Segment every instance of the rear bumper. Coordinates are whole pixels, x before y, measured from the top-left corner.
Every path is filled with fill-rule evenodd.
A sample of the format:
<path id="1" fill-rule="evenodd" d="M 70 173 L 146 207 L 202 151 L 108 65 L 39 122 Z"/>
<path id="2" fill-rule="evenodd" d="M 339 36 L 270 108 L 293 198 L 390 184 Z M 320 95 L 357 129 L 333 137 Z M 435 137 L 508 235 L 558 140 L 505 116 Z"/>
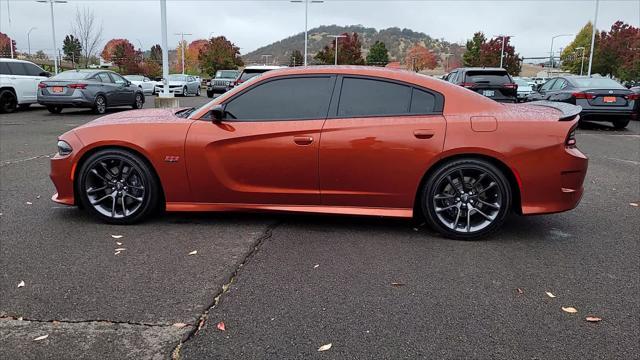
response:
<path id="1" fill-rule="evenodd" d="M 625 109 L 621 110 L 613 109 L 584 109 L 580 114 L 580 119 L 583 120 L 604 121 L 608 121 L 625 120 L 631 118 L 635 118 L 638 114 L 632 109 Z"/>
<path id="2" fill-rule="evenodd" d="M 94 103 L 94 99 L 89 99 L 85 97 L 81 94 L 76 94 L 77 92 L 72 95 L 68 96 L 64 95 L 38 95 L 38 103 L 45 106 L 50 105 L 56 105 L 76 107 L 92 107 Z"/>

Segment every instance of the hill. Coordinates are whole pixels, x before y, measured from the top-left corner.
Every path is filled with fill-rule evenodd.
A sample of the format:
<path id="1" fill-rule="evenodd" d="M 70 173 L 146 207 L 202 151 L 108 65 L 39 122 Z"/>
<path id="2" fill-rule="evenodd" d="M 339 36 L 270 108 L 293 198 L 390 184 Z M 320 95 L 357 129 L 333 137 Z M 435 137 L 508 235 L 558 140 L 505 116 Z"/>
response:
<path id="1" fill-rule="evenodd" d="M 310 62 L 313 63 L 312 57 L 323 47 L 334 40 L 327 35 L 341 34 L 347 32 L 351 33 L 356 32 L 361 37 L 363 57 L 367 54 L 370 47 L 377 41 L 381 41 L 385 43 L 392 61 L 402 61 L 407 50 L 416 43 L 420 44 L 433 51 L 442 58 L 448 53 L 454 54 L 452 58 L 461 58 L 465 47 L 455 43 L 450 43 L 441 39 L 435 39 L 426 34 L 408 29 L 402 29 L 395 27 L 379 30 L 372 28 L 367 28 L 361 25 L 340 26 L 336 25 L 328 25 L 314 28 L 309 30 L 309 44 Z M 243 58 L 246 64 L 261 63 L 265 60 L 261 56 L 267 54 L 273 56 L 269 59 L 275 64 L 287 65 L 292 50 L 299 50 L 302 54 L 304 50 L 304 32 L 295 35 L 270 44 L 244 55 Z"/>

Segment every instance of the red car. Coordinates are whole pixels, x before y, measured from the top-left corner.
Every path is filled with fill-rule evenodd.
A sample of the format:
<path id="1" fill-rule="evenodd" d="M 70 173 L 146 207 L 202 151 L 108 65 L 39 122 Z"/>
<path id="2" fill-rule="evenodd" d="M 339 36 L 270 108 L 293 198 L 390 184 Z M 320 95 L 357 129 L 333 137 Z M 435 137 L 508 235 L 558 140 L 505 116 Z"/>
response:
<path id="1" fill-rule="evenodd" d="M 57 155 L 51 160 L 51 176 L 57 191 L 52 200 L 63 204 L 79 206 L 109 223 L 128 224 L 142 220 L 156 210 L 193 211 L 261 210 L 424 218 L 434 229 L 451 238 L 474 239 L 498 230 L 510 210 L 526 215 L 560 212 L 574 208 L 581 200 L 588 159 L 576 147 L 574 132 L 581 107 L 560 103 L 501 104 L 465 88 L 407 71 L 364 67 L 308 67 L 270 71 L 198 108 L 175 110 L 156 109 L 122 112 L 105 116 L 66 133 L 59 138 Z"/>

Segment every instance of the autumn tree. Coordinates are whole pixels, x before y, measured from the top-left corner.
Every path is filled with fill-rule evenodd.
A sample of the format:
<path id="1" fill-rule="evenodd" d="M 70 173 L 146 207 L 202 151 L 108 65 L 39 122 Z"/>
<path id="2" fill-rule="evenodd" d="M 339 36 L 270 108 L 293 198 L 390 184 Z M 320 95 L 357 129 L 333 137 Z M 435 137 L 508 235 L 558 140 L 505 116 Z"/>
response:
<path id="1" fill-rule="evenodd" d="M 66 35 L 66 36 L 63 42 L 63 46 L 64 60 L 72 62 L 74 68 L 80 60 L 82 55 L 82 47 L 80 42 L 78 38 L 73 35 Z"/>
<path id="2" fill-rule="evenodd" d="M 368 65 L 381 66 L 385 66 L 389 61 L 389 54 L 387 49 L 384 43 L 380 41 L 376 41 L 371 47 L 367 56 L 366 60 Z"/>
<path id="3" fill-rule="evenodd" d="M 486 43 L 486 39 L 485 35 L 481 32 L 475 32 L 472 39 L 468 40 L 466 44 L 466 48 L 465 52 L 463 56 L 462 64 L 467 67 L 476 67 L 481 65 L 480 54 L 481 56 L 481 49 L 482 45 Z"/>
<path id="4" fill-rule="evenodd" d="M 223 36 L 219 36 L 217 37 L 211 38 L 205 46 L 201 48 L 198 57 L 200 67 L 203 72 L 213 77 L 218 70 L 231 69 L 236 69 L 240 66 L 245 66 L 240 56 L 239 48 L 234 44 Z"/>
<path id="5" fill-rule="evenodd" d="M 151 47 L 150 52 L 149 59 L 158 63 L 158 64 L 162 64 L 162 50 L 160 45 L 156 44 Z"/>
<path id="6" fill-rule="evenodd" d="M 13 47 L 13 51 L 14 57 L 17 52 L 16 51 L 16 42 L 8 37 L 8 35 L 0 32 L 0 57 L 10 58 L 11 56 L 11 51 Z"/>
<path id="7" fill-rule="evenodd" d="M 363 58 L 361 49 L 362 47 L 361 42 L 357 33 L 355 32 L 350 34 L 346 33 L 341 34 L 345 37 L 338 38 L 338 64 L 349 65 L 364 65 L 365 62 Z M 315 59 L 325 64 L 334 64 L 335 60 L 335 50 L 336 42 L 331 40 L 331 43 L 327 45 L 315 55 Z"/>
<path id="8" fill-rule="evenodd" d="M 289 58 L 289 65 L 290 67 L 301 66 L 304 64 L 304 61 L 302 53 L 299 50 L 295 49 L 297 50 L 293 50 Z"/>
<path id="9" fill-rule="evenodd" d="M 112 62 L 118 67 L 120 72 L 135 73 L 139 72 L 139 61 L 141 57 L 140 53 L 136 51 L 132 43 L 125 39 L 111 39 L 105 46 L 101 54 L 101 56 L 104 60 Z"/>
<path id="10" fill-rule="evenodd" d="M 503 44 L 503 37 L 496 37 L 481 45 L 480 58 L 480 66 L 491 67 L 496 67 L 500 66 L 500 59 L 502 54 Z M 503 63 L 502 67 L 507 70 L 508 73 L 512 75 L 519 75 L 521 68 L 521 61 L 519 54 L 515 53 L 515 47 L 509 44 L 510 37 L 504 37 L 504 55 L 502 63 Z"/>
<path id="11" fill-rule="evenodd" d="M 621 21 L 617 21 L 612 26 L 609 32 L 602 31 L 597 37 L 594 59 L 592 67 L 592 73 L 599 73 L 603 75 L 610 75 L 618 78 L 623 81 L 636 79 L 640 78 L 640 28 L 634 27 Z"/>
<path id="12" fill-rule="evenodd" d="M 584 71 L 586 74 L 586 66 L 588 66 L 587 59 L 589 55 L 591 46 L 591 38 L 593 26 L 589 21 L 579 32 L 571 43 L 566 46 L 562 52 L 560 57 L 562 65 L 562 69 L 570 72 L 574 74 L 579 74 L 583 65 L 582 61 L 585 56 Z"/>
<path id="13" fill-rule="evenodd" d="M 405 62 L 408 68 L 412 69 L 414 71 L 418 72 L 425 69 L 434 69 L 438 64 L 438 59 L 433 53 L 423 46 L 417 44 L 408 50 L 405 58 Z"/>

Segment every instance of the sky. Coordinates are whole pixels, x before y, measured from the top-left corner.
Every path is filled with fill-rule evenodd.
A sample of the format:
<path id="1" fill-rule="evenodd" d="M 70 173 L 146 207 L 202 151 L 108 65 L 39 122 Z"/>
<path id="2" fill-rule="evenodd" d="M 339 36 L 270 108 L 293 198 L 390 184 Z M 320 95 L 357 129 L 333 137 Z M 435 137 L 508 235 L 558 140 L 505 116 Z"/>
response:
<path id="1" fill-rule="evenodd" d="M 552 36 L 560 34 L 576 34 L 587 21 L 593 20 L 596 0 L 468 0 L 325 0 L 324 3 L 309 4 L 309 29 L 321 25 L 362 25 L 379 29 L 391 27 L 407 28 L 452 42 L 463 43 L 477 31 L 482 31 L 488 36 L 501 34 L 512 35 L 512 43 L 522 57 L 549 56 Z M 304 31 L 304 4 L 280 0 L 167 0 L 169 47 L 176 48 L 179 37 L 175 33 L 181 32 L 194 34 L 184 38 L 189 41 L 212 36 L 223 35 L 240 47 L 243 54 L 281 39 Z M 60 48 L 63 37 L 71 32 L 73 18 L 77 8 L 87 7 L 93 10 L 103 25 L 103 43 L 112 38 L 127 38 L 137 47 L 148 49 L 154 44 L 161 43 L 160 12 L 160 0 L 69 0 L 64 4 L 56 4 L 54 8 L 57 40 Z M 51 22 L 49 5 L 30 0 L 0 0 L 0 31 L 9 34 L 16 42 L 19 51 L 27 51 L 27 33 L 32 26 L 37 28 L 31 32 L 31 51 L 44 50 L 48 53 L 52 52 Z M 608 30 L 617 19 L 638 27 L 640 22 L 640 0 L 600 0 L 597 28 Z M 573 37 L 558 37 L 553 44 L 556 52 L 571 41 Z"/>

